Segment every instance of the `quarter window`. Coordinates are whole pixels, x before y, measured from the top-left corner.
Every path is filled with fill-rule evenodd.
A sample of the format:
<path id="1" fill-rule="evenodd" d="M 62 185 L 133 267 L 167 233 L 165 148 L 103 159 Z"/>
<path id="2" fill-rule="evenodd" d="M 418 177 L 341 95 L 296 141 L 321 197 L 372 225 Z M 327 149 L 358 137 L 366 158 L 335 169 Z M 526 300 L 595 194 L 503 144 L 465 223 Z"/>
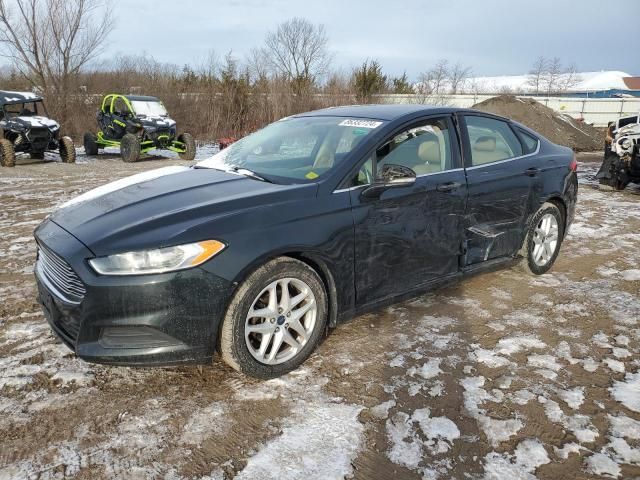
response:
<path id="1" fill-rule="evenodd" d="M 537 149 L 539 141 L 537 138 L 521 129 L 517 129 L 523 141 L 525 149 L 526 154 L 533 153 Z"/>
<path id="2" fill-rule="evenodd" d="M 486 117 L 478 116 L 466 116 L 466 121 L 471 151 L 471 158 L 473 166 L 486 164 L 517 157 L 523 155 L 523 150 L 522 145 L 517 137 L 510 127 L 506 122 Z"/>

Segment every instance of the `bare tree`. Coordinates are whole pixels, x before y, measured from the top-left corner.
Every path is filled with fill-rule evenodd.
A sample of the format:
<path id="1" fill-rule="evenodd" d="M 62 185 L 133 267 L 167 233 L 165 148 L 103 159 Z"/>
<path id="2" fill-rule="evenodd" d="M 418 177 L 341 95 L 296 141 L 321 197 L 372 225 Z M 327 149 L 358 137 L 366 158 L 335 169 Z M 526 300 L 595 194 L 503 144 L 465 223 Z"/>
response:
<path id="1" fill-rule="evenodd" d="M 472 71 L 471 67 L 465 66 L 458 62 L 452 67 L 448 70 L 447 78 L 449 85 L 450 89 L 450 93 L 454 94 L 458 93 L 459 89 L 463 88 L 469 77 Z"/>
<path id="2" fill-rule="evenodd" d="M 534 93 L 539 94 L 542 87 L 543 80 L 548 68 L 548 62 L 546 58 L 542 56 L 539 56 L 534 63 L 532 69 L 530 70 L 527 83 L 533 88 Z"/>
<path id="3" fill-rule="evenodd" d="M 571 89 L 581 82 L 582 78 L 577 74 L 577 68 L 575 64 L 570 64 L 564 71 L 560 80 L 559 85 L 559 91 L 563 93 Z"/>
<path id="4" fill-rule="evenodd" d="M 440 95 L 446 93 L 445 90 L 447 84 L 447 80 L 449 76 L 449 65 L 447 59 L 442 59 L 437 62 L 435 66 L 420 75 L 419 80 L 419 85 L 418 89 L 424 94 L 429 95 Z"/>
<path id="5" fill-rule="evenodd" d="M 9 59 L 20 74 L 34 87 L 39 87 L 47 91 L 55 91 L 64 95 L 69 92 L 71 79 L 93 58 L 101 51 L 112 24 L 111 10 L 106 0 L 15 0 L 11 9 L 6 0 L 0 0 L 0 39 L 1 55 Z"/>
<path id="6" fill-rule="evenodd" d="M 267 34 L 265 41 L 265 50 L 272 67 L 277 73 L 286 77 L 292 84 L 296 93 L 300 93 L 315 84 L 318 78 L 326 72 L 330 59 L 330 55 L 328 51 L 328 38 L 323 25 L 314 25 L 303 18 L 293 18 L 279 25 L 276 30 Z"/>
<path id="7" fill-rule="evenodd" d="M 561 60 L 557 57 L 555 57 L 549 61 L 547 68 L 543 76 L 542 83 L 547 94 L 550 95 L 559 91 L 560 87 L 560 83 L 562 72 L 562 65 Z"/>

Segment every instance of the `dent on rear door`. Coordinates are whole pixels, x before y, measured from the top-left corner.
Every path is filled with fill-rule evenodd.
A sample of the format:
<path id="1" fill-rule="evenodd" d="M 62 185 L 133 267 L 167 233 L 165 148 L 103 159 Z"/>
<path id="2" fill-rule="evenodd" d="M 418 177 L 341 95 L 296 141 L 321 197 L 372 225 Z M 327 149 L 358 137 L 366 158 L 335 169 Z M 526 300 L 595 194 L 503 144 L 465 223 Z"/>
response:
<path id="1" fill-rule="evenodd" d="M 531 202 L 532 186 L 532 179 L 524 173 L 528 163 L 522 159 L 514 160 L 467 169 L 467 176 L 469 192 L 466 235 L 467 239 L 467 254 L 465 264 L 471 264 L 515 253 L 520 247 L 525 222 Z"/>

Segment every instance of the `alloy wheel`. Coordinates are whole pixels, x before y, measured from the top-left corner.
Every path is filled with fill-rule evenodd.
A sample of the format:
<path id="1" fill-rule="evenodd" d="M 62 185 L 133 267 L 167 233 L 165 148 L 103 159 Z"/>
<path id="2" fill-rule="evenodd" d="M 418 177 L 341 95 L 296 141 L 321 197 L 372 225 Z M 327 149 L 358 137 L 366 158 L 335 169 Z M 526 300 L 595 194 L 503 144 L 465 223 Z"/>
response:
<path id="1" fill-rule="evenodd" d="M 558 222 L 555 216 L 550 213 L 546 213 L 540 220 L 533 233 L 533 246 L 532 257 L 535 264 L 541 267 L 546 266 L 552 259 L 558 244 L 558 237 L 559 233 Z"/>
<path id="2" fill-rule="evenodd" d="M 299 279 L 291 278 L 283 278 L 274 281 L 261 291 L 252 303 L 245 321 L 245 341 L 248 349 L 252 356 L 261 363 L 269 365 L 281 364 L 292 359 L 301 351 L 313 332 L 316 322 L 318 310 L 315 297 L 309 285 Z"/>

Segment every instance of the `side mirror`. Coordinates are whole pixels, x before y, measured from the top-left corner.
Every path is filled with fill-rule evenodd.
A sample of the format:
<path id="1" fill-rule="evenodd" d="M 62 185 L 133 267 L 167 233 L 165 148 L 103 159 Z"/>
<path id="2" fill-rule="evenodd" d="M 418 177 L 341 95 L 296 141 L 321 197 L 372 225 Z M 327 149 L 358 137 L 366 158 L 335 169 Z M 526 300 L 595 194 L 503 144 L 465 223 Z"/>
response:
<path id="1" fill-rule="evenodd" d="M 386 190 L 392 188 L 406 187 L 415 184 L 416 178 L 416 173 L 410 168 L 405 166 L 393 164 L 385 164 L 376 178 L 373 184 L 371 185 L 362 192 L 362 195 L 369 198 L 378 197 Z"/>

